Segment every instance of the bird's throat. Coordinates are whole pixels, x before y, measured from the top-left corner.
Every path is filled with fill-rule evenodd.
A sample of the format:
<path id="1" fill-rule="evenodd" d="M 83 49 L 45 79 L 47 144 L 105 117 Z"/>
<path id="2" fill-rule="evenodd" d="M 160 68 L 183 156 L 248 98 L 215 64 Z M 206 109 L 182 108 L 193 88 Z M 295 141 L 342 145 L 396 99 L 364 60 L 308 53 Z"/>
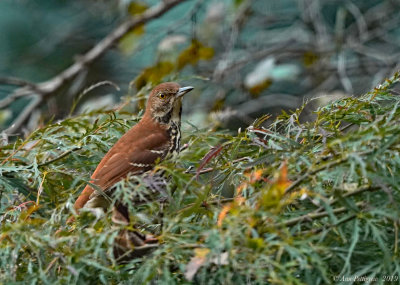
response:
<path id="1" fill-rule="evenodd" d="M 155 114 L 154 117 L 157 122 L 161 124 L 169 126 L 173 123 L 179 127 L 180 128 L 181 121 L 182 105 L 180 100 L 177 100 L 169 111 L 163 114 Z"/>
<path id="2" fill-rule="evenodd" d="M 180 129 L 181 125 L 181 120 L 182 106 L 180 100 L 177 101 L 179 102 L 175 102 L 174 106 L 171 110 L 170 113 L 165 116 L 164 120 L 167 121 L 168 118 L 167 129 L 167 130 L 170 140 L 170 147 L 168 151 L 169 153 L 173 155 L 179 153 L 180 149 L 181 131 Z"/>

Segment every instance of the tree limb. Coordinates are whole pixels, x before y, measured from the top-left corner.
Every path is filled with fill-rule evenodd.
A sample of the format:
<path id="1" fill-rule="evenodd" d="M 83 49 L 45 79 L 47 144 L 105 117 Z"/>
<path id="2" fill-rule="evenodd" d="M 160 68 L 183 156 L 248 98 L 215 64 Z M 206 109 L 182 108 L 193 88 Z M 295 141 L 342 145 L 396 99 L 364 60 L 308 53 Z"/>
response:
<path id="1" fill-rule="evenodd" d="M 50 79 L 41 83 L 33 84 L 27 82 L 23 80 L 17 79 L 3 78 L 2 82 L 14 85 L 24 85 L 24 87 L 19 88 L 12 94 L 8 97 L 0 101 L 0 108 L 3 108 L 9 105 L 20 97 L 36 94 L 41 97 L 40 102 L 45 97 L 53 94 L 58 90 L 66 83 L 70 81 L 89 65 L 99 58 L 126 34 L 133 29 L 150 21 L 161 16 L 178 4 L 183 2 L 186 0 L 162 0 L 159 4 L 152 7 L 147 10 L 142 14 L 125 21 L 110 33 L 85 54 L 81 56 L 79 56 L 75 63 L 57 75 Z M 19 129 L 28 118 L 34 109 L 38 107 L 38 102 L 36 100 L 34 105 L 33 102 L 22 111 L 23 116 L 18 116 L 16 120 L 12 123 L 10 127 L 4 131 L 6 134 L 10 134 Z"/>
<path id="2" fill-rule="evenodd" d="M 79 58 L 75 63 L 55 77 L 38 85 L 39 89 L 44 91 L 47 94 L 55 91 L 59 88 L 67 81 L 73 78 L 89 64 L 95 61 L 100 57 L 126 34 L 133 29 L 151 20 L 159 17 L 178 4 L 185 0 L 164 0 L 159 4 L 148 9 L 142 14 L 123 23 L 115 29 L 84 55 L 79 57 Z"/>

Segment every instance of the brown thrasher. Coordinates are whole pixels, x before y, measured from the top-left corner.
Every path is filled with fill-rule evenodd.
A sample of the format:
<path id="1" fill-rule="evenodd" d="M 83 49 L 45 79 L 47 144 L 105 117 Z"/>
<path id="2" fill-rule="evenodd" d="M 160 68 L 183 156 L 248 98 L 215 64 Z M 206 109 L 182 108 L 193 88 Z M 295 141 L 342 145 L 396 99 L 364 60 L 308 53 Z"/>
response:
<path id="1" fill-rule="evenodd" d="M 154 163 L 158 158 L 163 159 L 168 155 L 179 152 L 181 135 L 180 131 L 182 106 L 182 97 L 194 87 L 182 87 L 178 84 L 173 82 L 166 82 L 155 87 L 150 94 L 145 112 L 140 122 L 123 135 L 107 153 L 96 168 L 91 178 L 91 183 L 97 186 L 106 193 L 114 184 L 130 175 L 138 175 L 150 170 L 154 167 Z M 91 185 L 87 185 L 74 204 L 75 210 L 78 211 L 83 207 L 92 208 L 100 207 L 106 209 L 108 204 Z M 122 230 L 116 241 L 119 245 L 120 249 L 144 246 L 146 243 L 146 238 L 140 234 L 132 231 Z M 125 206 L 116 204 L 113 209 L 112 219 L 115 223 L 124 224 L 129 224 L 129 214 Z M 117 255 L 120 255 L 121 250 L 117 249 Z"/>

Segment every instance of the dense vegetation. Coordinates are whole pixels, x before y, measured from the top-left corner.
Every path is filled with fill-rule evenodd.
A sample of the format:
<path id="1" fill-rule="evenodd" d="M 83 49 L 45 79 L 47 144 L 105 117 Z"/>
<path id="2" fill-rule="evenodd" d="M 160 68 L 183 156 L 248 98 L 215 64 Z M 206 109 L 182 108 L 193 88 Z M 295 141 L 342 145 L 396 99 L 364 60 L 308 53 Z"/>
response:
<path id="1" fill-rule="evenodd" d="M 21 139 L 1 149 L 0 182 L 1 195 L 0 278 L 5 283 L 22 281 L 41 284 L 124 283 L 158 283 L 263 284 L 326 284 L 358 276 L 374 278 L 380 283 L 400 270 L 398 240 L 400 189 L 398 177 L 400 166 L 400 98 L 394 88 L 400 78 L 398 74 L 364 96 L 341 99 L 318 109 L 314 121 L 302 122 L 302 107 L 292 113 L 284 113 L 267 127 L 262 125 L 267 116 L 260 118 L 251 126 L 234 134 L 210 128 L 204 129 L 186 122 L 183 127 L 187 145 L 178 158 L 160 162 L 155 169 L 165 169 L 170 177 L 167 189 L 146 203 L 135 203 L 133 197 L 144 196 L 146 181 L 140 178 L 120 182 L 113 199 L 122 199 L 129 206 L 135 226 L 140 231 L 156 235 L 160 242 L 151 254 L 120 265 L 113 259 L 112 246 L 118 227 L 110 221 L 110 213 L 102 216 L 95 212 L 85 212 L 70 226 L 65 222 L 73 213 L 72 204 L 102 156 L 121 135 L 139 120 L 140 114 L 133 116 L 122 108 L 111 111 L 97 111 L 65 119 L 36 130 L 25 140 Z"/>

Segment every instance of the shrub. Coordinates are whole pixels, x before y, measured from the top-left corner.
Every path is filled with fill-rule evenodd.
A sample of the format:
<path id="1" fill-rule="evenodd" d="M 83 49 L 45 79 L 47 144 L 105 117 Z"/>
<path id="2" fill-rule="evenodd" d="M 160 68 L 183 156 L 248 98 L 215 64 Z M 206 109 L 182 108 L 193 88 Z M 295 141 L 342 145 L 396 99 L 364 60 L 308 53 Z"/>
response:
<path id="1" fill-rule="evenodd" d="M 246 129 L 236 134 L 186 126 L 184 141 L 188 146 L 178 157 L 157 164 L 156 169 L 166 170 L 169 178 L 168 187 L 146 203 L 137 203 L 131 198 L 147 191 L 142 178 L 118 183 L 115 196 L 127 203 L 137 230 L 154 233 L 161 240 L 152 253 L 120 265 L 113 259 L 112 246 L 119 227 L 110 222 L 110 213 L 100 217 L 85 211 L 71 226 L 65 223 L 73 212 L 73 202 L 101 158 L 114 142 L 140 118 L 124 112 L 94 112 L 66 119 L 37 130 L 24 140 L 20 139 L 1 149 L 1 227 L 0 274 L 2 282 L 61 283 L 156 283 L 245 284 L 322 284 L 349 280 L 354 283 L 375 280 L 381 283 L 400 270 L 398 243 L 399 212 L 400 126 L 399 96 L 393 89 L 400 77 L 396 75 L 364 96 L 341 99 L 316 110 L 316 121 L 301 122 L 302 107 L 290 114 L 284 113 L 266 128 L 262 126 L 265 116 Z"/>

